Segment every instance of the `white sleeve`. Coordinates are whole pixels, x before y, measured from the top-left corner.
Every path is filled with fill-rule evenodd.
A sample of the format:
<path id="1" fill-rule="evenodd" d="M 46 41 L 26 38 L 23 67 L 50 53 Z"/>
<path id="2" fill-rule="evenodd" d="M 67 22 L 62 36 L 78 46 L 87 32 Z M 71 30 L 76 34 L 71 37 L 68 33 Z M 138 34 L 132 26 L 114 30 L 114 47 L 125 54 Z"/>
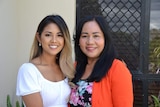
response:
<path id="1" fill-rule="evenodd" d="M 38 78 L 38 74 L 36 70 L 33 65 L 26 63 L 27 64 L 23 64 L 19 69 L 18 75 L 17 76 L 17 80 L 16 95 L 18 96 L 22 96 L 34 93 L 41 91 L 40 85 L 39 81 L 40 82 Z"/>

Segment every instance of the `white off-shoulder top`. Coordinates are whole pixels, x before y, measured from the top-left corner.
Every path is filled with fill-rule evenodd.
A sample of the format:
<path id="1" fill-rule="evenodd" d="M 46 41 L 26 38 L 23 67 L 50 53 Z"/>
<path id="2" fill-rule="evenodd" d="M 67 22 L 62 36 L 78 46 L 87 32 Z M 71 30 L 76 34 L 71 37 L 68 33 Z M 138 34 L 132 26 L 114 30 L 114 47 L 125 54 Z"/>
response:
<path id="1" fill-rule="evenodd" d="M 68 84 L 68 79 L 66 78 L 63 80 L 57 82 L 53 82 L 46 79 L 43 76 L 34 64 L 30 63 L 24 63 L 19 69 L 19 70 L 17 78 L 17 82 L 16 93 L 17 96 L 23 96 L 34 93 L 39 92 L 41 92 L 40 93 L 42 97 L 43 103 L 43 107 L 67 107 L 68 100 L 71 90 Z"/>

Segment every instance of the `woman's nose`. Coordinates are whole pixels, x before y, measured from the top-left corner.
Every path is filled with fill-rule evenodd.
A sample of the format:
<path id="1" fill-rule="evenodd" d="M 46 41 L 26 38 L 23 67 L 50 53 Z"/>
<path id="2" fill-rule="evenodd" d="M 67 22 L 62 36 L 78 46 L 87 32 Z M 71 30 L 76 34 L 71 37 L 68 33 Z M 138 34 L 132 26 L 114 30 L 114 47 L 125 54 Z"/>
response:
<path id="1" fill-rule="evenodd" d="M 93 37 L 88 37 L 87 39 L 87 43 L 90 44 L 94 42 L 94 41 Z"/>
<path id="2" fill-rule="evenodd" d="M 52 42 L 56 42 L 57 40 L 56 36 L 52 36 L 51 41 Z"/>

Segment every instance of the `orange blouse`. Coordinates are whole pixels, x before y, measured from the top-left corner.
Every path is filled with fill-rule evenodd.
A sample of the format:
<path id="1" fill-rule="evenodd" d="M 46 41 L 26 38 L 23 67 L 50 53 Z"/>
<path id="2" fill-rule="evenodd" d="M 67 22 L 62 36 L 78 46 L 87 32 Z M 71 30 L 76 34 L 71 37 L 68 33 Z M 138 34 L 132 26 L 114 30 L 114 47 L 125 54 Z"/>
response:
<path id="1" fill-rule="evenodd" d="M 92 97 L 92 107 L 133 107 L 133 93 L 132 80 L 132 76 L 131 74 L 124 63 L 117 59 L 115 59 L 107 75 L 99 82 L 94 82 L 93 86 Z"/>

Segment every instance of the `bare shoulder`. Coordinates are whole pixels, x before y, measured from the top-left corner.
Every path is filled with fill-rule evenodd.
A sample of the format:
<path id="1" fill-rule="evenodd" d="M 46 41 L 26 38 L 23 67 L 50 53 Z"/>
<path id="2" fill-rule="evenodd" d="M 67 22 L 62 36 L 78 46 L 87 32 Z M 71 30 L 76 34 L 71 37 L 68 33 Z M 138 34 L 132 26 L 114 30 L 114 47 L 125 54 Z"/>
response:
<path id="1" fill-rule="evenodd" d="M 38 57 L 33 59 L 29 62 L 35 65 L 39 65 L 40 63 L 40 58 Z"/>

